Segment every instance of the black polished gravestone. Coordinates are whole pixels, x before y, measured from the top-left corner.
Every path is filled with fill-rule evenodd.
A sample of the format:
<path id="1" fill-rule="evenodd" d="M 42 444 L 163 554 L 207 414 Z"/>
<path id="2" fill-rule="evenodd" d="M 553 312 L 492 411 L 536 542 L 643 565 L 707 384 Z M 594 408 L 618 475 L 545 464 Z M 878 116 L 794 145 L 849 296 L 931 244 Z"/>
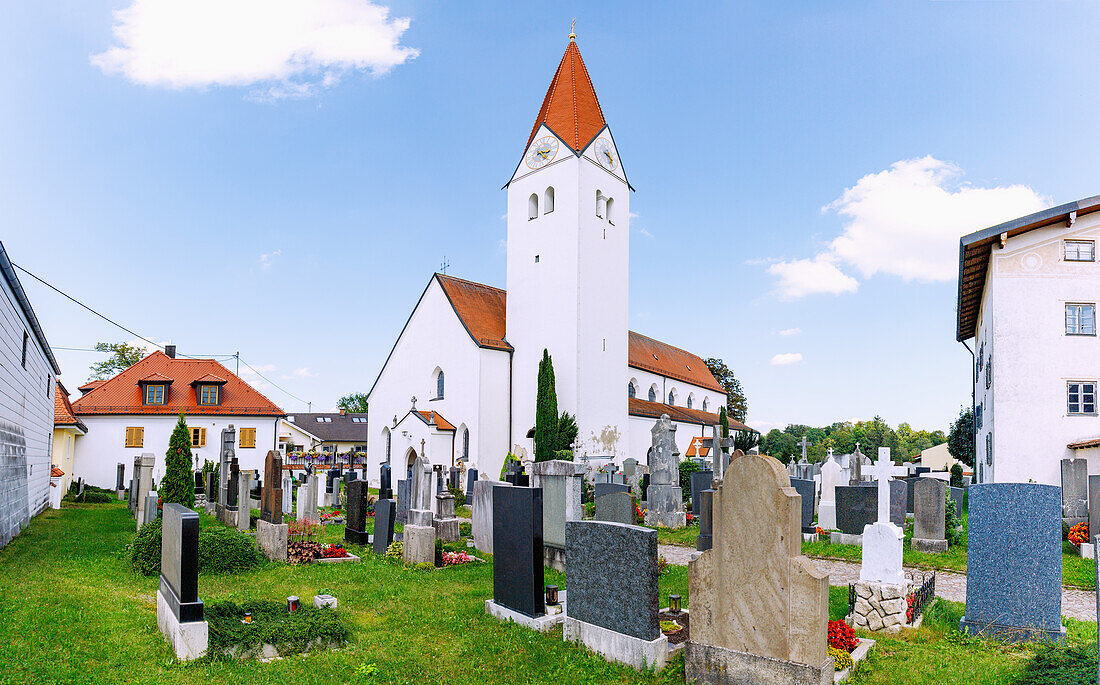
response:
<path id="1" fill-rule="evenodd" d="M 392 499 L 379 499 L 376 504 L 375 509 L 373 541 L 373 552 L 380 555 L 385 553 L 389 546 L 393 542 L 396 510 L 396 502 Z"/>
<path id="2" fill-rule="evenodd" d="M 659 609 L 657 555 L 657 531 L 633 525 L 599 521 L 566 521 L 566 580 L 568 591 L 568 617 L 646 641 L 654 640 L 661 636 L 658 620 Z"/>
<path id="3" fill-rule="evenodd" d="M 125 484 L 124 479 L 125 465 L 122 463 L 118 463 L 117 466 L 116 489 L 118 492 L 124 490 Z"/>
<path id="4" fill-rule="evenodd" d="M 890 519 L 892 523 L 904 529 L 906 521 L 906 511 L 908 487 L 909 487 L 905 481 L 897 479 L 893 479 L 889 482 L 890 490 Z M 877 492 L 877 483 L 875 486 Z"/>
<path id="5" fill-rule="evenodd" d="M 194 480 L 194 484 L 193 491 L 195 495 L 205 494 L 205 487 L 203 474 L 200 470 L 199 472 L 194 472 L 193 476 Z"/>
<path id="6" fill-rule="evenodd" d="M 709 470 L 691 472 L 690 476 L 692 512 L 693 516 L 699 516 L 701 511 L 701 500 L 700 493 L 704 490 L 711 488 L 713 481 L 713 472 Z"/>
<path id="7" fill-rule="evenodd" d="M 801 531 L 805 534 L 812 534 L 816 530 L 813 522 L 813 518 L 816 488 L 816 483 L 812 480 L 799 479 L 791 477 L 790 482 L 791 486 L 797 491 L 801 498 Z"/>
<path id="8" fill-rule="evenodd" d="M 391 466 L 388 464 L 382 464 L 380 470 L 380 486 L 378 496 L 379 500 L 390 499 L 394 498 L 391 484 Z"/>
<path id="9" fill-rule="evenodd" d="M 218 490 L 216 477 L 213 471 L 205 471 L 206 491 L 206 496 L 208 501 L 217 503 L 218 499 Z"/>
<path id="10" fill-rule="evenodd" d="M 410 505 L 410 500 L 411 480 L 407 479 L 398 481 L 396 505 L 396 522 L 403 525 L 407 522 Z"/>
<path id="11" fill-rule="evenodd" d="M 475 482 L 477 482 L 479 473 L 478 469 L 474 468 L 467 469 L 467 475 L 466 494 L 467 500 L 472 500 L 473 496 L 473 487 Z"/>
<path id="12" fill-rule="evenodd" d="M 529 487 L 529 475 L 521 472 L 512 472 L 505 475 L 505 481 L 516 487 Z"/>
<path id="13" fill-rule="evenodd" d="M 622 492 L 629 493 L 629 486 L 617 483 L 596 483 L 594 486 L 594 492 L 593 496 L 594 500 L 600 498 L 601 496 L 615 492 Z"/>
<path id="14" fill-rule="evenodd" d="M 699 513 L 699 533 L 697 536 L 697 542 L 696 549 L 701 552 L 709 550 L 713 547 L 713 497 L 716 491 L 712 489 L 705 489 L 700 494 L 701 510 Z"/>
<path id="15" fill-rule="evenodd" d="M 493 599 L 496 604 L 531 617 L 542 616 L 545 612 L 544 592 L 543 497 L 542 488 L 495 486 L 493 490 Z"/>
<path id="16" fill-rule="evenodd" d="M 835 487 L 836 515 L 837 529 L 846 534 L 857 535 L 862 535 L 865 526 L 877 522 L 877 488 L 858 486 L 839 486 Z"/>
<path id="17" fill-rule="evenodd" d="M 344 540 L 349 543 L 364 546 L 369 545 L 369 535 L 366 530 L 366 524 L 369 505 L 368 496 L 368 483 L 363 480 L 352 480 L 347 487 L 347 494 L 346 519 Z"/>
<path id="18" fill-rule="evenodd" d="M 195 511 L 176 503 L 166 503 L 163 507 L 160 591 L 170 610 L 179 622 L 203 621 L 203 604 L 197 595 L 199 517 Z"/>
<path id="19" fill-rule="evenodd" d="M 907 485 L 906 504 L 906 513 L 912 514 L 915 510 L 915 487 L 918 482 L 922 480 L 919 476 L 914 476 L 901 479 Z"/>

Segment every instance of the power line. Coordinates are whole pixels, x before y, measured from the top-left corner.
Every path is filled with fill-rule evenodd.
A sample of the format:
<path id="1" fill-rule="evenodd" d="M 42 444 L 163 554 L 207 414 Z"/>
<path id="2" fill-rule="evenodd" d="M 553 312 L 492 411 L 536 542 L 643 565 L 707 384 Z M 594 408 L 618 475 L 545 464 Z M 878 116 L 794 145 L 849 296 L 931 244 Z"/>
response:
<path id="1" fill-rule="evenodd" d="M 238 357 L 239 361 L 251 370 L 258 376 L 267 382 L 287 395 L 305 404 L 311 404 L 311 403 L 296 396 L 278 385 L 259 372 L 244 360 Z"/>

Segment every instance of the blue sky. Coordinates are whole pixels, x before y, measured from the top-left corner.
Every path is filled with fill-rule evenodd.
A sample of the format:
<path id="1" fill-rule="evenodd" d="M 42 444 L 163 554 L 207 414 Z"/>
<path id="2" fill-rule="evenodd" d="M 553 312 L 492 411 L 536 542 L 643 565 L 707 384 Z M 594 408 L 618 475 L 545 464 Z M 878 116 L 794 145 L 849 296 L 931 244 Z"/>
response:
<path id="1" fill-rule="evenodd" d="M 500 189 L 515 165 L 576 16 L 578 41 L 633 185 L 630 323 L 633 329 L 702 355 L 723 357 L 745 384 L 750 423 L 760 428 L 881 416 L 926 428 L 944 428 L 968 397 L 968 353 L 953 339 L 957 236 L 1043 206 L 1097 194 L 1095 3 L 762 3 L 717 7 L 623 3 L 448 3 L 272 0 L 258 13 L 258 0 L 45 0 L 0 5 L 0 236 L 13 260 L 151 339 L 175 342 L 183 354 L 240 354 L 280 388 L 251 377 L 289 412 L 306 408 L 283 389 L 326 410 L 345 392 L 367 390 L 422 289 L 445 254 L 455 275 L 504 287 L 505 194 Z M 52 345 L 81 348 L 131 337 L 23 278 Z M 97 354 L 59 350 L 64 382 L 75 392 Z"/>

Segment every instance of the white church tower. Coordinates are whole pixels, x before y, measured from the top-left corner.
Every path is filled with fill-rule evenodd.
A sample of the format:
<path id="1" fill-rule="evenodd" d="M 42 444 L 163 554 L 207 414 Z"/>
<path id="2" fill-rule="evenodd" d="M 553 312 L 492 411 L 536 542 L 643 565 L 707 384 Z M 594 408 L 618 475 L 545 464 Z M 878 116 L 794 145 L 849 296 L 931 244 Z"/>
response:
<path id="1" fill-rule="evenodd" d="M 629 185 L 617 150 L 573 35 L 547 92 L 517 170 L 507 186 L 507 340 L 513 347 L 511 445 L 528 445 L 527 432 L 534 426 L 538 365 L 545 347 L 553 357 L 559 410 L 576 414 L 579 429 L 577 454 L 612 455 L 626 451 L 627 389 L 622 378 L 628 362 Z"/>

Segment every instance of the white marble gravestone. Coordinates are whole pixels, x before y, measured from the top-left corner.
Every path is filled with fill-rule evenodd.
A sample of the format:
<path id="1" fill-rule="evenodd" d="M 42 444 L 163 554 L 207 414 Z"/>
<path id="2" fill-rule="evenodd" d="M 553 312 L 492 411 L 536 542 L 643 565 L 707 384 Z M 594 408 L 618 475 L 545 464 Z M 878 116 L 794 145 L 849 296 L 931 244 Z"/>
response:
<path id="1" fill-rule="evenodd" d="M 842 483 L 843 470 L 831 454 L 821 468 L 820 481 L 820 498 L 818 516 L 818 526 L 826 530 L 836 529 L 836 513 L 835 490 L 836 486 Z"/>

